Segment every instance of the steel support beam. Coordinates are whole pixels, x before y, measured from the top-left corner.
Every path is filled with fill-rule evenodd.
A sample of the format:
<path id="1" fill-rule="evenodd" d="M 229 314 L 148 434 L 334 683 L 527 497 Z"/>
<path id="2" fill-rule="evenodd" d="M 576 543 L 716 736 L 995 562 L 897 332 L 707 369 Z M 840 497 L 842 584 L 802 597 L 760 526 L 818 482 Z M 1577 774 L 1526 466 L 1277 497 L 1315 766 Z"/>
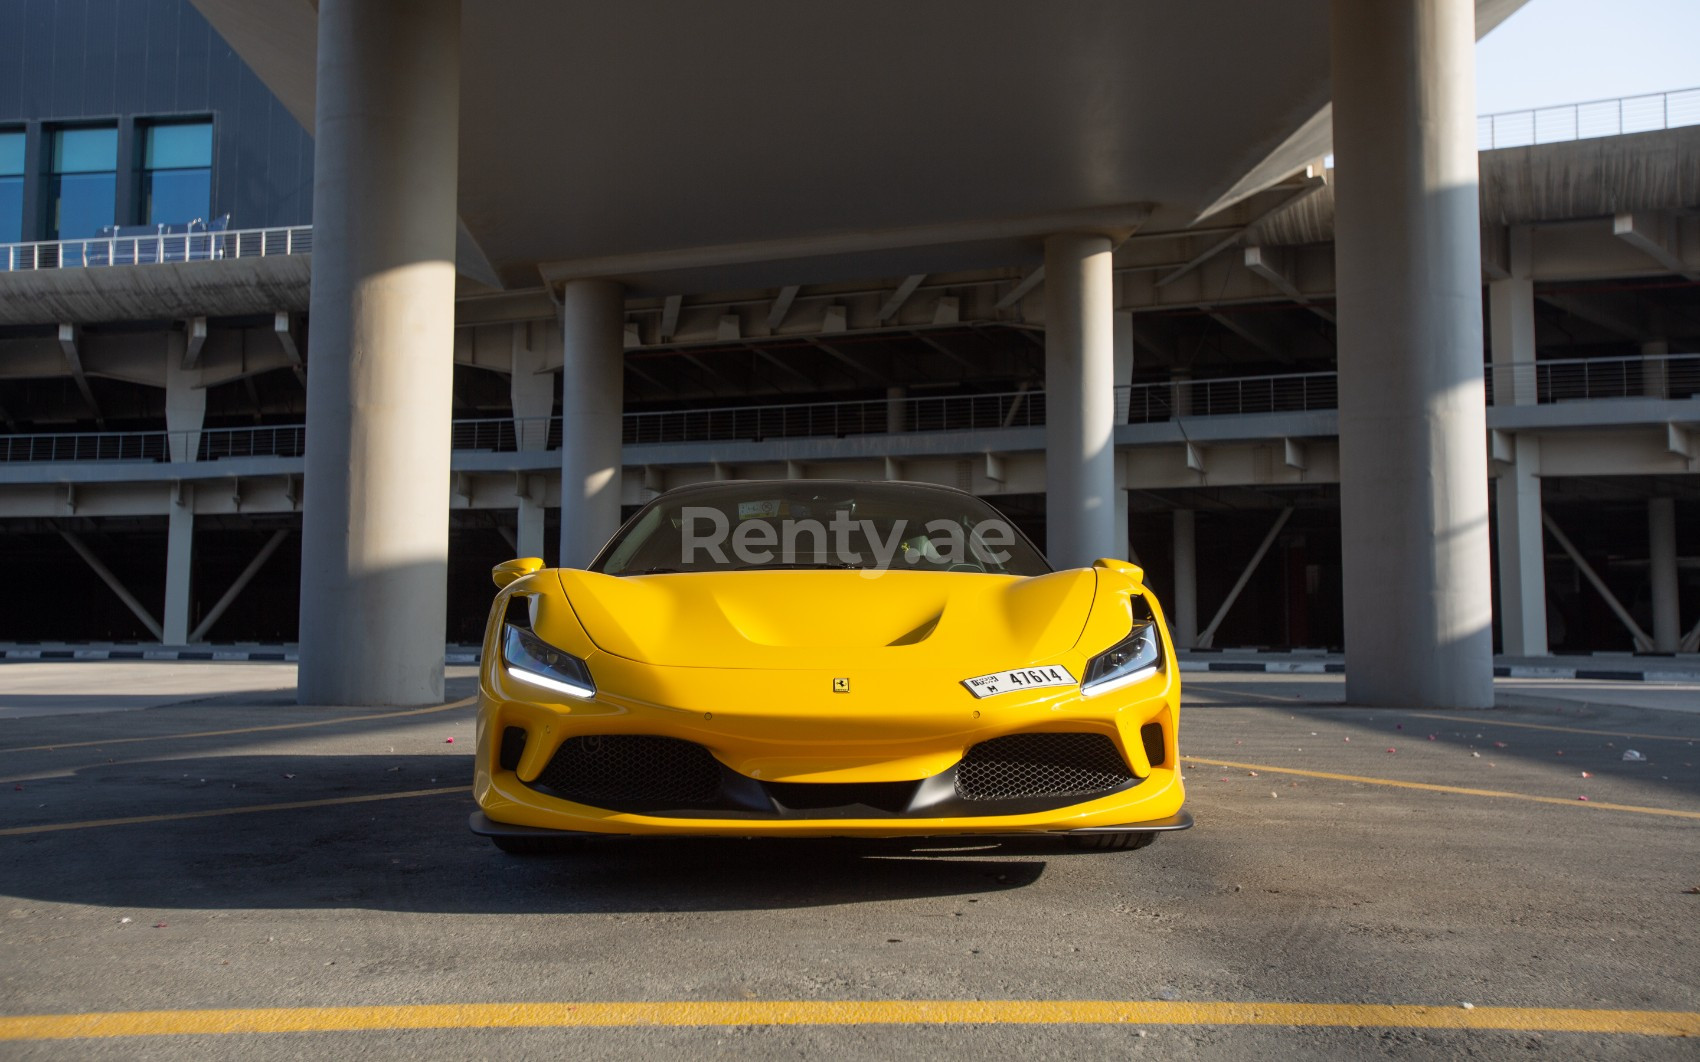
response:
<path id="1" fill-rule="evenodd" d="M 115 575 L 96 557 L 76 534 L 60 529 L 59 534 L 96 574 L 133 613 L 156 640 L 164 642 L 164 633 L 160 624 L 144 606 L 135 598 Z"/>
<path id="2" fill-rule="evenodd" d="M 201 622 L 188 636 L 188 642 L 202 642 L 210 630 L 276 551 L 290 532 L 288 528 L 275 531 L 204 617 Z"/>
<path id="3" fill-rule="evenodd" d="M 1282 510 L 1207 627 L 1198 636 L 1194 643 L 1195 648 L 1205 649 L 1212 648 L 1216 632 L 1282 530 L 1294 511 L 1291 506 Z"/>
<path id="4" fill-rule="evenodd" d="M 1609 608 L 1631 635 L 1633 648 L 1637 651 L 1653 651 L 1654 641 L 1634 620 L 1630 614 L 1579 551 L 1548 514 L 1543 511 L 1542 516 L 1543 525 L 1569 557 L 1584 577 L 1600 595 Z"/>

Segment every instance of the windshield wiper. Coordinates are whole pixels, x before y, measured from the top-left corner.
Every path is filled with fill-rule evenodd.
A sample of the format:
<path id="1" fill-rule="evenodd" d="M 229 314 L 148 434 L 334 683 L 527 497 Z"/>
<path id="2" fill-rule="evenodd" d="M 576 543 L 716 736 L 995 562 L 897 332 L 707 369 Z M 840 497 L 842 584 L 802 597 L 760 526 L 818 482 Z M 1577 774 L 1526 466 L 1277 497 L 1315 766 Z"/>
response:
<path id="1" fill-rule="evenodd" d="M 789 563 L 773 562 L 775 563 L 746 565 L 731 569 L 735 571 L 745 571 L 771 569 L 815 570 L 861 570 L 868 566 L 855 563 L 821 562 L 801 562 Z"/>
<path id="2" fill-rule="evenodd" d="M 618 573 L 621 576 L 630 576 L 660 574 L 672 574 L 679 573 L 680 569 L 669 567 L 652 567 L 650 568 L 631 570 L 624 570 Z"/>

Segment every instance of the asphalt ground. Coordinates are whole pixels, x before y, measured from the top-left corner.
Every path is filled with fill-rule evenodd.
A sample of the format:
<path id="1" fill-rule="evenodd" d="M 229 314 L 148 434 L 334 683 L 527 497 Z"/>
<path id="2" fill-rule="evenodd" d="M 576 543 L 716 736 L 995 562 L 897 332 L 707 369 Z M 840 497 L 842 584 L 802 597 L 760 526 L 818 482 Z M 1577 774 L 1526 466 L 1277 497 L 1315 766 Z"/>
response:
<path id="1" fill-rule="evenodd" d="M 512 858 L 467 832 L 473 711 L 465 702 L 427 710 L 307 708 L 232 671 L 234 696 L 208 695 L 198 674 L 191 701 L 118 711 L 0 719 L 0 1058 L 396 1057 L 906 1057 L 936 1051 L 987 1057 L 1320 1058 L 1398 1056 L 1695 1059 L 1700 1021 L 1700 714 L 1593 702 L 1446 713 L 1343 708 L 1335 676 L 1189 675 L 1181 738 L 1195 828 L 1136 852 L 1080 852 L 1052 843 L 614 840 L 562 858 Z M 65 696 L 122 698 L 135 682 L 90 662 L 67 674 Z M 450 698 L 471 695 L 470 669 L 451 669 Z"/>

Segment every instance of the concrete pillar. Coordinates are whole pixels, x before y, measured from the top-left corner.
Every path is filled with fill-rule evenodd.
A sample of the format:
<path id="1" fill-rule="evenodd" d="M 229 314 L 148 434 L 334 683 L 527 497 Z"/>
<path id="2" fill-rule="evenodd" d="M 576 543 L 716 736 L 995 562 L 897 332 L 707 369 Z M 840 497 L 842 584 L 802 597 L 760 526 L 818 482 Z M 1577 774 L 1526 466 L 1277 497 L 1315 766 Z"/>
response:
<path id="1" fill-rule="evenodd" d="M 1131 538 L 1130 503 L 1129 491 L 1117 485 L 1113 490 L 1114 519 L 1117 549 L 1109 557 L 1128 560 L 1135 564 L 1139 563 Z"/>
<path id="2" fill-rule="evenodd" d="M 1515 456 L 1511 464 L 1502 466 L 1495 482 L 1497 519 L 1499 575 L 1499 614 L 1504 654 L 1511 656 L 1543 656 L 1549 653 L 1544 575 L 1544 533 L 1542 523 L 1542 491 L 1539 475 L 1539 439 L 1531 434 L 1518 434 L 1514 440 Z"/>
<path id="3" fill-rule="evenodd" d="M 546 508 L 543 503 L 542 486 L 537 476 L 522 475 L 523 492 L 518 499 L 516 539 L 517 556 L 542 558 L 544 553 Z"/>
<path id="4" fill-rule="evenodd" d="M 522 451 L 546 451 L 556 392 L 551 353 L 559 347 L 560 333 L 557 323 L 532 322 L 513 325 L 510 383 L 510 398 L 515 424 L 516 447 Z M 544 493 L 536 477 L 523 473 L 518 479 L 518 493 L 516 547 L 519 556 L 544 557 L 545 520 Z"/>
<path id="5" fill-rule="evenodd" d="M 624 316 L 623 287 L 612 281 L 590 279 L 569 281 L 564 287 L 561 303 L 563 347 L 562 506 L 559 566 L 580 568 L 588 563 L 619 527 L 622 443 Z"/>
<path id="6" fill-rule="evenodd" d="M 1490 355 L 1493 368 L 1495 405 L 1531 405 L 1537 402 L 1535 307 L 1533 282 L 1531 278 L 1531 228 L 1524 224 L 1509 229 L 1509 278 L 1489 282 Z"/>
<path id="7" fill-rule="evenodd" d="M 169 461 L 196 461 L 205 417 L 207 390 L 201 386 L 201 371 L 182 369 L 187 337 L 173 330 L 167 334 L 165 357 L 165 408 Z"/>
<path id="8" fill-rule="evenodd" d="M 320 0 L 318 14 L 312 334 L 308 381 L 298 697 L 304 703 L 398 705 L 438 702 L 443 693 L 454 317 L 460 6 L 458 0 Z"/>
<path id="9" fill-rule="evenodd" d="M 1173 514 L 1173 543 L 1174 587 L 1168 613 L 1170 632 L 1178 648 L 1191 648 L 1196 642 L 1198 630 L 1195 535 L 1195 513 L 1189 510 L 1176 510 Z"/>
<path id="10" fill-rule="evenodd" d="M 906 388 L 899 386 L 887 387 L 886 400 L 886 423 L 888 432 L 896 433 L 909 430 L 907 395 Z"/>
<path id="11" fill-rule="evenodd" d="M 1649 500 L 1650 560 L 1649 568 L 1653 617 L 1652 634 L 1655 652 L 1677 652 L 1682 635 L 1679 612 L 1679 590 L 1674 499 L 1670 497 L 1656 497 Z"/>
<path id="12" fill-rule="evenodd" d="M 1133 370 L 1135 362 L 1135 355 L 1131 312 L 1117 311 L 1113 319 L 1113 384 L 1115 388 L 1114 423 L 1120 425 L 1128 423 Z"/>
<path id="13" fill-rule="evenodd" d="M 1408 0 L 1399 4 L 1333 0 L 1331 35 L 1336 204 L 1342 521 L 1347 698 L 1353 704 L 1460 708 L 1492 705 L 1491 574 L 1486 475 L 1479 219 L 1474 107 L 1475 4 L 1470 0 Z"/>
<path id="14" fill-rule="evenodd" d="M 169 508 L 166 575 L 166 590 L 162 620 L 162 644 L 183 645 L 188 643 L 193 567 L 193 486 L 183 485 L 173 490 L 173 497 Z"/>
<path id="15" fill-rule="evenodd" d="M 1669 364 L 1668 360 L 1669 344 L 1668 340 L 1660 339 L 1643 342 L 1640 347 L 1643 395 L 1654 398 L 1670 398 L 1668 374 Z"/>
<path id="16" fill-rule="evenodd" d="M 1110 240 L 1102 235 L 1062 234 L 1048 238 L 1045 245 L 1046 397 L 1047 419 L 1047 555 L 1057 568 L 1077 567 L 1120 553 L 1126 546 L 1116 542 L 1113 432 L 1113 284 Z"/>
<path id="17" fill-rule="evenodd" d="M 193 561 L 193 485 L 183 484 L 173 490 L 168 515 L 166 586 L 162 626 L 164 644 L 181 645 L 188 642 L 191 601 Z M 165 408 L 169 460 L 176 462 L 191 462 L 197 458 L 207 399 L 207 389 L 195 386 L 200 380 L 199 370 L 185 371 L 182 366 L 186 342 L 182 332 L 168 332 L 165 354 Z"/>

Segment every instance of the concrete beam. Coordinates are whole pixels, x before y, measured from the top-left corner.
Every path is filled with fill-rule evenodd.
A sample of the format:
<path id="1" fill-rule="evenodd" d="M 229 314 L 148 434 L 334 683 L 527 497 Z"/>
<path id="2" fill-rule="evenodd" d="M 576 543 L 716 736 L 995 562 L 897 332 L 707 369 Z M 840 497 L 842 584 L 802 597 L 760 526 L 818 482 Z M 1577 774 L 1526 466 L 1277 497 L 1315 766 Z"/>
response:
<path id="1" fill-rule="evenodd" d="M 1333 313 L 1316 305 L 1311 297 L 1302 292 L 1289 276 L 1281 260 L 1283 256 L 1271 249 L 1253 246 L 1245 248 L 1243 255 L 1243 264 L 1248 271 L 1261 278 L 1279 291 L 1326 321 L 1335 322 L 1335 317 Z"/>
<path id="2" fill-rule="evenodd" d="M 1318 175 L 1307 175 L 1298 188 L 1277 200 L 1261 211 L 1242 227 L 1212 243 L 1203 251 L 1156 281 L 1156 286 L 1160 288 L 1172 283 L 1241 240 L 1247 232 L 1260 222 L 1292 206 L 1327 186 L 1325 179 Z"/>
<path id="3" fill-rule="evenodd" d="M 304 361 L 296 339 L 293 314 L 283 311 L 274 313 L 273 329 L 280 346 L 294 374 L 304 388 L 306 385 L 306 371 Z"/>
<path id="4" fill-rule="evenodd" d="M 889 298 L 882 304 L 876 314 L 876 324 L 883 325 L 892 320 L 920 285 L 926 278 L 926 274 L 912 274 L 904 279 Z"/>
<path id="5" fill-rule="evenodd" d="M 81 325 L 61 322 L 58 327 L 58 341 L 76 385 L 98 426 L 104 427 L 104 418 L 93 394 L 83 365 L 80 348 Z"/>
<path id="6" fill-rule="evenodd" d="M 1659 213 L 1618 212 L 1613 218 L 1613 234 L 1672 272 L 1700 282 L 1700 270 L 1695 270 L 1682 258 L 1677 243 L 1674 219 Z"/>
<path id="7" fill-rule="evenodd" d="M 800 290 L 800 285 L 793 284 L 782 287 L 773 301 L 768 314 L 766 323 L 770 332 L 775 332 L 782 326 Z"/>
<path id="8" fill-rule="evenodd" d="M 199 366 L 200 359 L 207 337 L 207 320 L 203 315 L 188 319 L 184 323 L 185 344 L 181 366 L 185 370 L 193 370 Z"/>

